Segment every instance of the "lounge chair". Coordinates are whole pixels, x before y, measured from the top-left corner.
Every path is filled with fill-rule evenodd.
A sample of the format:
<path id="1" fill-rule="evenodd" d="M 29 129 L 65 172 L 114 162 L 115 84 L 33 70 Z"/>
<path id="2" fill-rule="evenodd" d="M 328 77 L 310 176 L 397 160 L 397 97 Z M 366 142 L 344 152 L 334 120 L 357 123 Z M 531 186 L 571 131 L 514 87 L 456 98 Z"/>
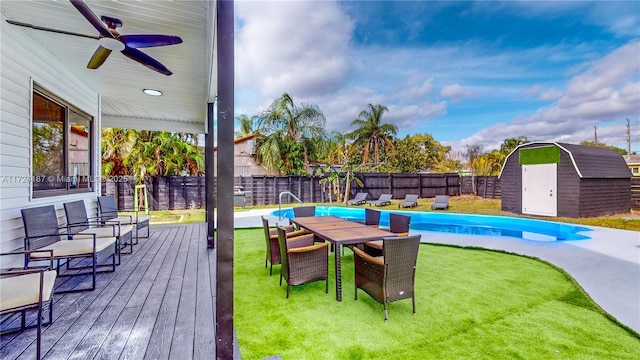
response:
<path id="1" fill-rule="evenodd" d="M 69 240 L 69 235 L 65 233 L 66 227 L 59 227 L 57 220 L 57 215 L 53 204 L 48 206 L 34 207 L 21 210 L 25 234 L 24 247 L 26 251 L 32 251 L 24 257 L 24 266 L 28 267 L 30 262 L 38 261 L 47 257 L 41 252 L 37 252 L 33 250 L 52 250 L 59 277 L 92 275 L 92 285 L 87 288 L 76 288 L 64 291 L 58 290 L 57 293 L 91 290 L 96 289 L 96 277 L 98 272 L 114 272 L 116 265 L 117 241 L 115 237 L 98 238 L 95 234 L 90 234 L 85 238 L 81 239 Z M 70 262 L 75 259 L 86 261 L 90 258 L 90 265 L 71 267 Z M 66 271 L 61 274 L 61 260 L 66 260 Z M 98 271 L 98 267 L 107 266 L 108 270 Z M 91 271 L 74 271 L 88 267 Z"/>
<path id="2" fill-rule="evenodd" d="M 57 274 L 53 267 L 53 250 L 39 251 L 40 259 L 49 261 L 48 266 L 40 266 L 33 268 L 25 267 L 21 269 L 0 270 L 0 316 L 16 313 L 20 313 L 20 326 L 2 330 L 1 335 L 17 332 L 36 327 L 36 359 L 41 359 L 41 337 L 42 327 L 51 324 L 53 308 L 53 290 Z M 36 319 L 35 324 L 27 326 L 26 316 L 28 311 L 36 310 Z M 10 255 L 15 256 L 29 256 L 34 253 L 30 251 L 15 251 L 17 252 L 2 253 L 0 256 Z M 46 321 L 44 312 L 47 308 Z"/>
<path id="3" fill-rule="evenodd" d="M 115 222 L 119 222 L 122 224 L 131 225 L 135 225 L 135 240 L 134 244 L 138 244 L 139 235 L 139 231 L 144 228 L 147 227 L 146 238 L 149 238 L 149 223 L 150 217 L 146 215 L 140 215 L 136 212 L 136 216 L 120 216 L 119 214 L 114 196 L 100 196 L 98 199 L 98 212 L 100 220 L 111 223 Z"/>
<path id="4" fill-rule="evenodd" d="M 72 239 L 77 239 L 89 237 L 93 234 L 100 238 L 109 237 L 115 237 L 118 241 L 118 258 L 117 265 L 119 265 L 122 252 L 122 248 L 128 244 L 130 248 L 129 254 L 133 251 L 133 226 L 122 224 L 118 222 L 111 223 L 98 221 L 98 217 L 89 218 L 87 214 L 85 204 L 83 199 L 63 204 L 67 220 L 67 233 L 72 234 Z"/>
<path id="5" fill-rule="evenodd" d="M 367 199 L 368 193 L 362 192 L 358 192 L 354 198 L 349 200 L 347 200 L 346 204 L 349 205 L 358 205 L 365 204 Z"/>
<path id="6" fill-rule="evenodd" d="M 398 208 L 402 208 L 415 207 L 417 206 L 419 196 L 414 194 L 407 194 L 404 200 L 398 204 Z"/>
<path id="7" fill-rule="evenodd" d="M 379 198 L 376 200 L 367 201 L 367 203 L 371 206 L 382 206 L 389 205 L 391 204 L 392 194 L 381 194 Z"/>
<path id="8" fill-rule="evenodd" d="M 447 195 L 436 195 L 435 198 L 434 202 L 431 206 L 432 211 L 433 210 L 441 209 L 446 211 L 449 207 L 449 196 Z"/>
<path id="9" fill-rule="evenodd" d="M 317 281 L 325 280 L 325 293 L 328 293 L 328 243 L 324 243 L 313 245 L 313 240 L 314 236 L 312 234 L 304 235 L 289 239 L 286 231 L 283 227 L 278 227 L 278 240 L 281 257 L 281 262 L 280 287 L 282 284 L 283 277 L 287 283 L 286 297 L 289 298 L 290 286 L 304 284 Z"/>
<path id="10" fill-rule="evenodd" d="M 358 248 L 354 248 L 355 288 L 355 300 L 358 300 L 358 289 L 362 289 L 378 302 L 383 304 L 385 323 L 388 319 L 387 304 L 394 301 L 412 298 L 413 313 L 416 313 L 415 298 L 415 272 L 421 235 L 414 235 L 405 237 L 389 237 L 383 239 L 383 252 L 382 257 L 373 257 Z"/>

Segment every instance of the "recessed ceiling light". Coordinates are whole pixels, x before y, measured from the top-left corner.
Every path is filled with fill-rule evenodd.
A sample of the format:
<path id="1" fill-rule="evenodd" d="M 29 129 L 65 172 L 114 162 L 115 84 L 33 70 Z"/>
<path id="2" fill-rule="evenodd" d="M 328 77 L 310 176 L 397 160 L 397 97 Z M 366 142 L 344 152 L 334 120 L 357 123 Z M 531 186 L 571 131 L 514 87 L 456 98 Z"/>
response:
<path id="1" fill-rule="evenodd" d="M 161 96 L 163 93 L 161 91 L 153 89 L 144 89 L 143 92 L 148 95 L 155 96 Z"/>

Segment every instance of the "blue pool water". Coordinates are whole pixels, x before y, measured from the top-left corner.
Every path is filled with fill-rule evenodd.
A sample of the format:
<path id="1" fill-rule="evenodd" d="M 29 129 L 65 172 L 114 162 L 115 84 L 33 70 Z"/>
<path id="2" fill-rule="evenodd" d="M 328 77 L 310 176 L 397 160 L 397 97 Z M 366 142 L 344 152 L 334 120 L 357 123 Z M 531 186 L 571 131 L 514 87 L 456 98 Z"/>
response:
<path id="1" fill-rule="evenodd" d="M 590 237 L 578 233 L 592 230 L 586 227 L 563 223 L 532 219 L 498 216 L 459 214 L 454 213 L 434 212 L 394 211 L 381 210 L 380 226 L 389 226 L 389 212 L 399 213 L 411 216 L 410 229 L 417 230 L 450 233 L 478 235 L 516 237 L 527 240 L 542 241 L 583 240 Z M 322 206 L 316 206 L 316 215 L 332 215 L 349 220 L 364 221 L 364 208 L 353 208 Z M 294 217 L 292 208 L 282 209 L 282 215 L 276 210 L 272 215 L 288 218 Z"/>

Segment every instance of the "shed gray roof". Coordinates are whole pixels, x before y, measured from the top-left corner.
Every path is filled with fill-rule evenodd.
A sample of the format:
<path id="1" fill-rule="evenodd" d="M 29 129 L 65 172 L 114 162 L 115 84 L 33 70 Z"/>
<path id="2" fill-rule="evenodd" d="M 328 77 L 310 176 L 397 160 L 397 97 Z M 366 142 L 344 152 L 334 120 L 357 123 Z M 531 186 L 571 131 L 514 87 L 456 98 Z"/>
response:
<path id="1" fill-rule="evenodd" d="M 572 159 L 575 169 L 581 178 L 630 178 L 632 175 L 622 155 L 609 149 L 605 148 L 564 143 L 548 142 L 533 142 L 518 146 L 505 160 L 505 164 L 511 155 L 521 148 L 544 145 L 556 145 L 562 150 L 568 153 Z"/>

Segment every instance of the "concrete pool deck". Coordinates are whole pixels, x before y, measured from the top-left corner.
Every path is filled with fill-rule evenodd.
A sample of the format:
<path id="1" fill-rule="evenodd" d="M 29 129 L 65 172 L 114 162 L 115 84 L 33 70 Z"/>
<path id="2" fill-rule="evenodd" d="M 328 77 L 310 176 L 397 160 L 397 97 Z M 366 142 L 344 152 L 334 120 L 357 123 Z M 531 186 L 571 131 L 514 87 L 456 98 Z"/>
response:
<path id="1" fill-rule="evenodd" d="M 582 233 L 591 238 L 586 240 L 544 242 L 519 239 L 519 238 L 443 233 L 411 230 L 410 234 L 422 234 L 422 243 L 432 243 L 479 247 L 535 257 L 548 262 L 562 269 L 572 277 L 600 307 L 624 325 L 640 333 L 640 232 L 588 226 L 592 231 Z M 251 228 L 262 227 L 261 216 L 267 217 L 273 226 L 278 222 L 288 224 L 288 220 L 271 215 L 275 209 L 266 209 L 236 212 L 234 218 L 235 228 Z"/>

